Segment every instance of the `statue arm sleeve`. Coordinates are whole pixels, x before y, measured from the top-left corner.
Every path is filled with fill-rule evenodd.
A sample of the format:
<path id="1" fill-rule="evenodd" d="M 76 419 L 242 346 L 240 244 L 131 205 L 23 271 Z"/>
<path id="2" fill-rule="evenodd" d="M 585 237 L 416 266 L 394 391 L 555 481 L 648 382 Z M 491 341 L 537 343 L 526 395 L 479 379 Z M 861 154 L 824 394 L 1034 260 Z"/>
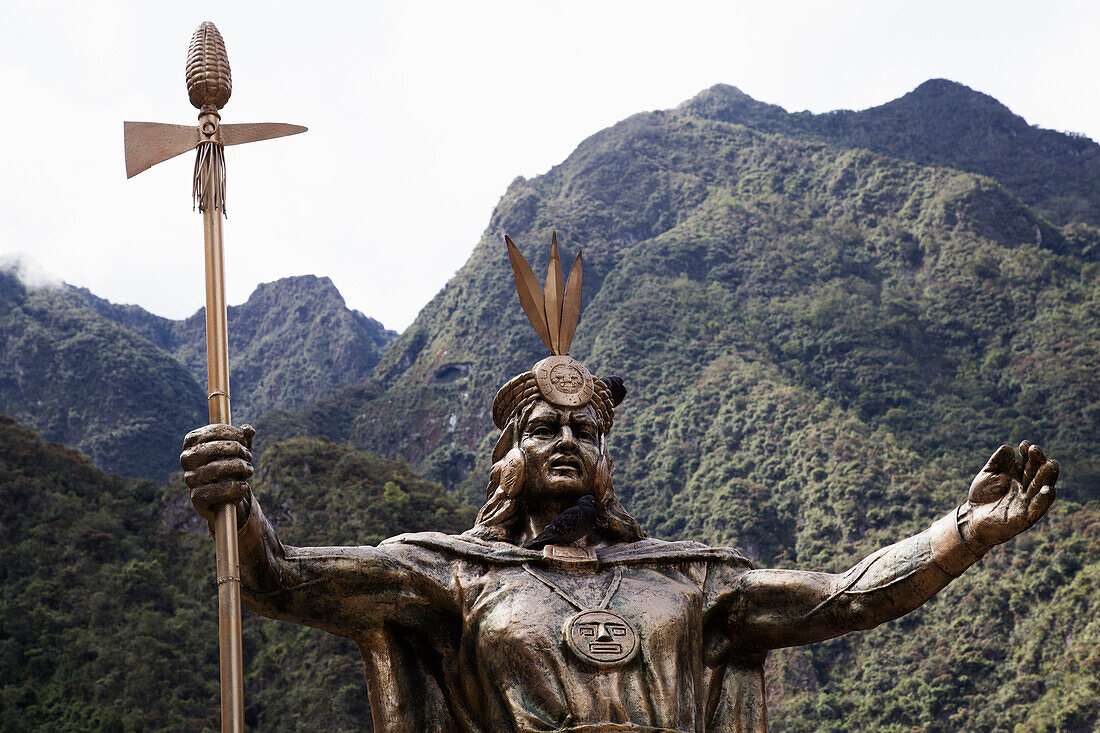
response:
<path id="1" fill-rule="evenodd" d="M 812 643 L 853 631 L 868 629 L 908 613 L 924 603 L 978 559 L 961 541 L 953 511 L 919 534 L 878 550 L 842 574 L 769 569 L 744 571 L 732 578 L 730 584 L 716 592 L 715 621 L 725 625 L 724 635 L 737 648 L 759 650 Z"/>
<path id="2" fill-rule="evenodd" d="M 406 546 L 315 547 L 301 548 L 283 544 L 253 498 L 249 515 L 239 534 L 242 599 L 251 610 L 269 617 L 317 627 L 341 636 L 353 636 L 378 623 L 427 608 L 442 611 L 455 603 L 448 564 L 422 550 Z"/>

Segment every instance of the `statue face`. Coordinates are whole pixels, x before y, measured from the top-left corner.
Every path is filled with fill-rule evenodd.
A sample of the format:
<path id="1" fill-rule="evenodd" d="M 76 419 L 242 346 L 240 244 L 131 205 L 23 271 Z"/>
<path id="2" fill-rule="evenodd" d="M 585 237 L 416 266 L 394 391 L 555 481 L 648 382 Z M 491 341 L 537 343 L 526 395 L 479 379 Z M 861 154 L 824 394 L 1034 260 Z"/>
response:
<path id="1" fill-rule="evenodd" d="M 522 434 L 520 444 L 526 459 L 525 493 L 530 498 L 574 499 L 592 492 L 599 455 L 599 431 L 594 409 L 589 405 L 579 409 L 560 408 L 539 400 L 535 405 Z"/>

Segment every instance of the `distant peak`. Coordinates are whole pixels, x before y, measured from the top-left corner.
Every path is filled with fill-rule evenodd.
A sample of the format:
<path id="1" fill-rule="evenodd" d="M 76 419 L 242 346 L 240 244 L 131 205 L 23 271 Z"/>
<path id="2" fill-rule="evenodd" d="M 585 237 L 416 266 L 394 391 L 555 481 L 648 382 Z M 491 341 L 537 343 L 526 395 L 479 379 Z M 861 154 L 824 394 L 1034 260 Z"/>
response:
<path id="1" fill-rule="evenodd" d="M 781 118 L 787 115 L 786 110 L 779 106 L 758 101 L 735 86 L 721 83 L 704 90 L 691 99 L 680 105 L 678 110 L 697 117 L 741 124 L 745 124 Z"/>
<path id="2" fill-rule="evenodd" d="M 961 93 L 978 94 L 974 90 L 960 83 L 951 80 L 940 78 L 928 80 L 919 85 L 912 93 L 926 95 L 941 95 L 947 93 Z"/>
<path id="3" fill-rule="evenodd" d="M 328 286 L 333 284 L 331 280 L 328 276 L 319 276 L 312 274 L 296 275 L 288 276 L 264 284 L 267 285 L 303 285 L 307 286 L 314 285 Z"/>
<path id="4" fill-rule="evenodd" d="M 732 98 L 741 98 L 746 100 L 757 101 L 749 95 L 745 93 L 737 87 L 733 85 L 722 83 L 718 83 L 707 89 L 703 93 L 707 93 L 720 94 Z"/>
<path id="5" fill-rule="evenodd" d="M 683 103 L 680 107 L 687 107 L 698 101 L 704 100 L 709 101 L 720 100 L 726 103 L 749 105 L 757 105 L 772 106 L 758 101 L 735 86 L 723 83 L 718 83 L 700 92 L 693 98 Z"/>
<path id="6" fill-rule="evenodd" d="M 339 292 L 329 277 L 310 274 L 283 277 L 274 281 L 258 284 L 255 292 L 268 291 L 316 291 L 320 292 L 331 291 Z"/>
<path id="7" fill-rule="evenodd" d="M 992 96 L 975 90 L 961 83 L 941 78 L 928 80 L 921 84 L 911 92 L 894 101 L 924 102 L 929 103 L 946 102 L 951 105 L 964 104 L 971 107 L 975 106 L 1001 110 L 1015 117 L 1009 108 Z"/>

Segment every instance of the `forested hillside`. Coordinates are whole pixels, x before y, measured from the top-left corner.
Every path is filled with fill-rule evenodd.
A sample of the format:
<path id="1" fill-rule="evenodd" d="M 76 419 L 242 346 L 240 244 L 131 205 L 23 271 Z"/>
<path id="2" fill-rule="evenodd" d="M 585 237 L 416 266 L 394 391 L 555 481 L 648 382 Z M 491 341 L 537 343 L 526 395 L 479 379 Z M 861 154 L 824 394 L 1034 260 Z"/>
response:
<path id="1" fill-rule="evenodd" d="M 329 278 L 303 275 L 260 284 L 244 304 L 228 307 L 233 412 L 237 422 L 255 420 L 274 407 L 303 408 L 345 385 L 359 383 L 370 376 L 383 351 L 398 335 L 360 312 L 348 309 L 342 296 Z M 136 306 L 118 306 L 82 291 L 95 311 L 139 334 L 178 359 L 201 385 L 206 385 L 205 308 L 182 322 L 157 317 Z"/>
<path id="2" fill-rule="evenodd" d="M 179 362 L 144 338 L 90 310 L 78 293 L 62 288 L 26 289 L 13 274 L 0 271 L 0 410 L 36 427 L 49 439 L 77 448 L 106 470 L 132 476 L 159 476 L 162 480 L 178 468 L 179 430 L 206 421 L 205 392 Z"/>
<path id="3" fill-rule="evenodd" d="M 213 544 L 201 519 L 191 509 L 181 482 L 160 488 L 150 480 L 127 480 L 100 472 L 76 451 L 44 442 L 30 430 L 0 415 L 0 687 L 0 731 L 114 732 L 147 730 L 188 731 L 218 728 L 217 590 L 214 580 Z M 474 509 L 413 475 L 405 465 L 319 440 L 301 439 L 270 447 L 255 486 L 286 542 L 345 544 L 376 541 L 401 531 L 434 529 L 458 533 L 471 525 Z M 263 621 L 247 610 L 244 614 L 247 721 L 250 730 L 306 732 L 361 729 L 369 717 L 358 651 L 353 644 L 311 629 Z"/>
<path id="4" fill-rule="evenodd" d="M 683 105 L 683 110 L 699 117 L 742 124 L 760 131 L 820 140 L 839 147 L 866 149 L 920 164 L 947 166 L 992 177 L 1027 204 L 1056 223 L 1084 222 L 1100 226 L 1100 212 L 1095 195 L 1100 185 L 1100 145 L 1084 136 L 1033 127 L 994 98 L 952 81 L 935 78 L 895 101 L 862 111 L 841 110 L 817 115 L 805 112 L 791 114 L 777 106 L 758 102 L 731 85 L 715 85 Z"/>
<path id="5" fill-rule="evenodd" d="M 181 322 L 158 317 L 136 306 L 117 305 L 70 286 L 26 288 L 12 272 L 0 271 L 0 409 L 39 429 L 46 438 L 80 449 L 104 470 L 164 481 L 178 466 L 179 449 L 184 433 L 207 421 L 204 310 Z M 238 421 L 254 420 L 273 407 L 304 407 L 344 386 L 366 379 L 395 334 L 357 311 L 349 310 L 328 277 L 300 276 L 260 285 L 246 303 L 229 308 L 231 376 L 234 418 Z"/>

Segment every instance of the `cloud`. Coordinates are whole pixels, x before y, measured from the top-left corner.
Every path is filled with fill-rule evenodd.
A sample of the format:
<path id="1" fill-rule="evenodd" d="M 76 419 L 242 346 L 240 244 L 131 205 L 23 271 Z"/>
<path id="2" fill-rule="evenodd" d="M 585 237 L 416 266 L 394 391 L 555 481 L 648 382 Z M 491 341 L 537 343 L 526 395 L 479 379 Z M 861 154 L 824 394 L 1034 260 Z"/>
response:
<path id="1" fill-rule="evenodd" d="M 24 286 L 31 289 L 60 288 L 64 286 L 64 282 L 60 278 L 46 270 L 39 261 L 29 254 L 22 252 L 17 252 L 0 255 L 0 271 L 7 272 L 15 275 Z"/>

